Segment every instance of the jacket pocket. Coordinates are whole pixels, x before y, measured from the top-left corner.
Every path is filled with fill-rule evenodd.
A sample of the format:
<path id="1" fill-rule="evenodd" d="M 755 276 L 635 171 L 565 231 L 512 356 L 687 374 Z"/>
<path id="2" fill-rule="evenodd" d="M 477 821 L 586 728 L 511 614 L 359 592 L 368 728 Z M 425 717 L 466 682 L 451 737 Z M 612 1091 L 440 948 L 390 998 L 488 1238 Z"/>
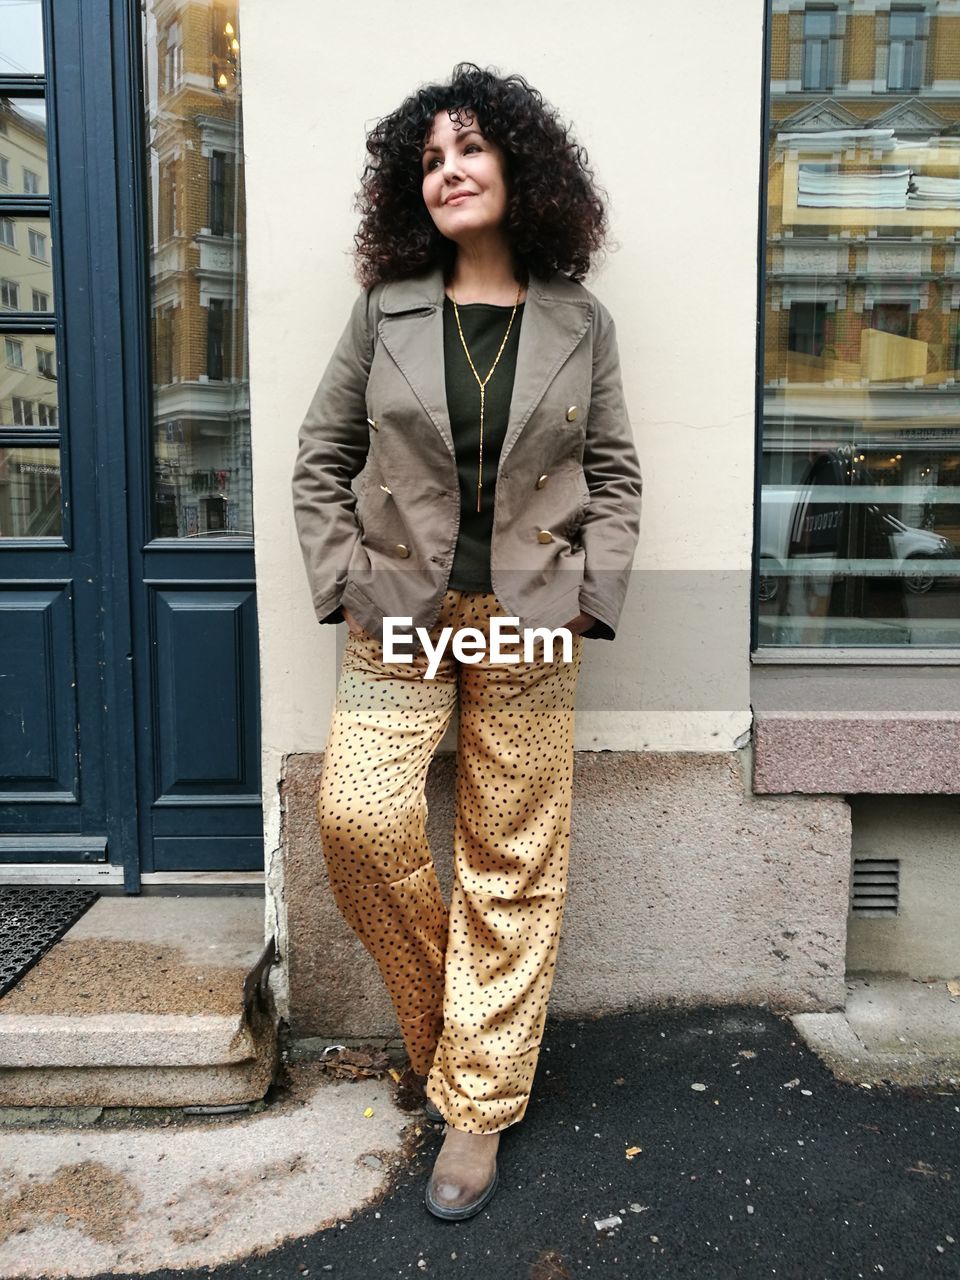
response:
<path id="1" fill-rule="evenodd" d="M 565 534 L 570 540 L 574 540 L 582 524 L 590 505 L 591 497 L 582 467 L 575 472 L 576 490 L 575 507 L 565 529 Z"/>

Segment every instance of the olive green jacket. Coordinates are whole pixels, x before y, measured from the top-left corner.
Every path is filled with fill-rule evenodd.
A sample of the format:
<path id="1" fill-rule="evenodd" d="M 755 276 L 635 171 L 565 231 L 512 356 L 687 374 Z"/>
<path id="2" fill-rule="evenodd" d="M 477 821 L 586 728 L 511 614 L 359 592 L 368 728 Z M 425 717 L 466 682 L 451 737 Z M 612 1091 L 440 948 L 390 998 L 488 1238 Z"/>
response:
<path id="1" fill-rule="evenodd" d="M 343 604 L 369 633 L 381 638 L 383 616 L 411 617 L 413 627 L 435 624 L 451 571 L 460 516 L 458 473 L 446 403 L 443 357 L 443 277 L 439 270 L 361 292 L 303 420 L 293 480 L 295 518 L 317 618 L 327 622 Z M 625 596 L 639 532 L 641 474 L 623 395 L 614 323 L 606 309 L 587 289 L 557 272 L 551 279 L 531 278 L 521 327 L 511 408 L 496 481 L 491 556 L 492 587 L 501 605 L 524 626 L 559 627 L 585 611 L 601 621 L 595 633 L 613 639 Z"/>

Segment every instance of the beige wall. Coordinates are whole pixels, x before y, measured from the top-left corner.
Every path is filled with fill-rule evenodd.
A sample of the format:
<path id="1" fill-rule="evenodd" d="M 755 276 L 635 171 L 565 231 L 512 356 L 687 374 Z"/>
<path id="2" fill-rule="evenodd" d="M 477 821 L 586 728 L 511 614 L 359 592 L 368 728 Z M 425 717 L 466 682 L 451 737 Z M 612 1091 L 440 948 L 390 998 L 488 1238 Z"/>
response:
<path id="1" fill-rule="evenodd" d="M 314 620 L 292 517 L 288 485 L 300 421 L 356 293 L 349 254 L 355 223 L 352 203 L 362 162 L 365 128 L 423 81 L 445 77 L 461 57 L 524 74 L 574 125 L 609 196 L 615 251 L 589 283 L 617 319 L 625 384 L 646 483 L 638 568 L 617 642 L 588 642 L 579 702 L 578 747 L 727 752 L 748 731 L 748 583 L 752 530 L 756 276 L 763 5 L 757 0 L 651 6 L 618 0 L 551 0 L 550 4 L 487 0 L 469 26 L 444 1 L 369 0 L 363 7 L 296 0 L 242 0 L 255 523 L 263 693 L 264 773 L 268 849 L 277 847 L 277 781 L 284 754 L 322 750 L 334 690 L 341 628 L 319 628 Z"/>

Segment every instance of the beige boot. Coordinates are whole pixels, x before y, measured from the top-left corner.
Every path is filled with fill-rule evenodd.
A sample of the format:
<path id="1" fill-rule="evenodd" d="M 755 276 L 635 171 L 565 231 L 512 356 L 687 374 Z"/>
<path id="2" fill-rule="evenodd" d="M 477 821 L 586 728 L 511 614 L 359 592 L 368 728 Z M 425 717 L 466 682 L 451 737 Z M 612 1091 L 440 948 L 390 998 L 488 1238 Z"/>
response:
<path id="1" fill-rule="evenodd" d="M 497 1152 L 501 1133 L 477 1134 L 460 1131 L 448 1125 L 443 1144 L 435 1162 L 425 1195 L 426 1208 L 438 1218 L 459 1220 L 470 1217 L 479 1212 L 492 1198 L 498 1183 Z"/>

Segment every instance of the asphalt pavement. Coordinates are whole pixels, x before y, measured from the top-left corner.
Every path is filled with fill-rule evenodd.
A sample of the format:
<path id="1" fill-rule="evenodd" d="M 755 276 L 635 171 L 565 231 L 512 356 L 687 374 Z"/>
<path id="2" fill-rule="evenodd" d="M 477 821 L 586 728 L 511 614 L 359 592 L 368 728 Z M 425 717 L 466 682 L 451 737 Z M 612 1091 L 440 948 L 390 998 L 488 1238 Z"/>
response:
<path id="1" fill-rule="evenodd" d="M 464 1223 L 440 1222 L 422 1206 L 425 1185 L 443 1130 L 427 1125 L 385 1194 L 342 1223 L 259 1256 L 213 1269 L 153 1272 L 156 1277 L 194 1277 L 362 1280 L 422 1276 L 499 1280 L 564 1280 L 580 1276 L 665 1277 L 778 1277 L 782 1280 L 960 1277 L 960 1088 L 910 1089 L 838 1082 L 805 1044 L 788 1018 L 763 1008 L 650 1010 L 594 1020 L 548 1021 L 531 1102 L 523 1121 L 504 1132 L 499 1149 L 501 1186 L 485 1211 Z"/>

